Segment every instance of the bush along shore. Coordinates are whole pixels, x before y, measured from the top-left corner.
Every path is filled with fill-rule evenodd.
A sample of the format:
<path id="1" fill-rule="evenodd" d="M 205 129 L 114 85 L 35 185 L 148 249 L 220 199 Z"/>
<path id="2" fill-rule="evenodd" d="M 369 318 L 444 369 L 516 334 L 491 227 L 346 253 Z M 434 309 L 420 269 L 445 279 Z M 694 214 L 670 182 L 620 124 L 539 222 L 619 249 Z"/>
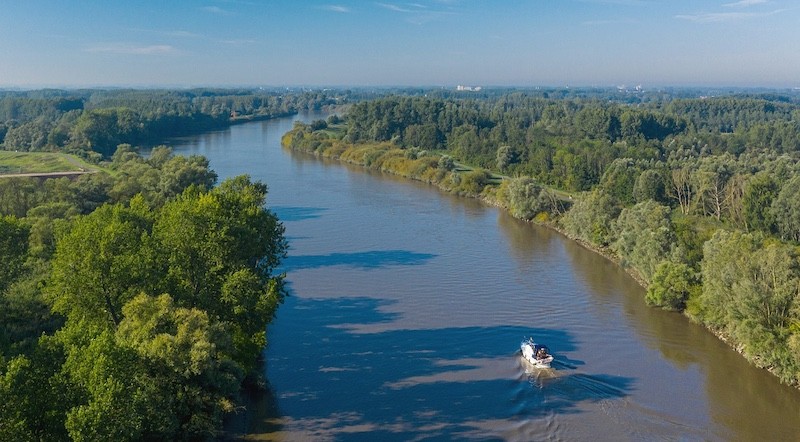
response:
<path id="1" fill-rule="evenodd" d="M 284 148 L 345 162 L 432 184 L 447 192 L 479 199 L 509 211 L 515 217 L 550 227 L 624 267 L 646 290 L 645 300 L 648 305 L 681 312 L 691 320 L 701 324 L 757 366 L 768 370 L 785 383 L 800 389 L 800 269 L 797 245 L 757 231 L 744 231 L 707 218 L 687 214 L 683 206 L 672 207 L 647 196 L 646 188 L 633 204 L 622 204 L 607 183 L 614 181 L 614 174 L 623 175 L 633 167 L 624 160 L 617 160 L 606 170 L 600 185 L 588 191 L 570 194 L 547 187 L 528 176 L 509 177 L 460 164 L 445 150 L 428 150 L 404 146 L 394 140 L 379 142 L 350 142 L 347 137 L 348 128 L 337 117 L 332 125 L 322 121 L 309 124 L 298 123 L 281 138 Z M 659 176 L 649 176 L 646 168 L 635 182 L 643 188 L 648 180 L 657 183 Z"/>

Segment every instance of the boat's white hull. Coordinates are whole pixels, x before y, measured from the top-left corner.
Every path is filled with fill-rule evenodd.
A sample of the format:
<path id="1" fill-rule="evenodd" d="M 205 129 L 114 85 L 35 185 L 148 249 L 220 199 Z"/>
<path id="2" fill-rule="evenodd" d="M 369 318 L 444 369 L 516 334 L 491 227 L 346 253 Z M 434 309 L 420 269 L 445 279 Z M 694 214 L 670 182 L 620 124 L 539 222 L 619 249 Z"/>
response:
<path id="1" fill-rule="evenodd" d="M 540 359 L 535 357 L 534 343 L 526 341 L 521 344 L 521 351 L 523 358 L 530 364 L 537 368 L 550 368 L 553 360 L 554 359 L 552 355 L 549 355 L 545 358 Z"/>

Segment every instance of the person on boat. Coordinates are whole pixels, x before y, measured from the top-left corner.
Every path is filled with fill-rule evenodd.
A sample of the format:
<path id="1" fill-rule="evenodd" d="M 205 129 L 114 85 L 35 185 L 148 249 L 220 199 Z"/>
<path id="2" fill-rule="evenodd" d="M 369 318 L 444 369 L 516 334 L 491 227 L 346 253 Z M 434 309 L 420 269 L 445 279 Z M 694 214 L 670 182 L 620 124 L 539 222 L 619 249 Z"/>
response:
<path id="1" fill-rule="evenodd" d="M 546 359 L 548 355 L 547 352 L 547 351 L 544 347 L 540 347 L 542 348 L 539 348 L 536 354 L 536 359 L 541 360 Z"/>

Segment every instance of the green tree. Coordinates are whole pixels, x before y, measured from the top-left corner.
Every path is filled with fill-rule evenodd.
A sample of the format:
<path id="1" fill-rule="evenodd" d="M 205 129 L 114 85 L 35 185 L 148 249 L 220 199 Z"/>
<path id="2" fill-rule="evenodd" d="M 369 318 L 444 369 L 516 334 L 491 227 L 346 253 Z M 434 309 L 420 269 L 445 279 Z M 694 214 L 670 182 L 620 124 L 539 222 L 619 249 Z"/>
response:
<path id="1" fill-rule="evenodd" d="M 159 245 L 160 255 L 165 259 L 167 292 L 171 293 L 177 305 L 188 308 L 199 308 L 234 330 L 237 360 L 242 366 L 251 370 L 258 355 L 249 352 L 254 343 L 258 346 L 263 343 L 265 326 L 284 297 L 282 276 L 274 274 L 277 265 L 285 255 L 287 244 L 283 236 L 284 228 L 274 214 L 264 208 L 267 191 L 265 184 L 251 182 L 248 176 L 240 176 L 226 181 L 207 193 L 196 187 L 190 188 L 174 200 L 167 203 L 159 213 L 152 233 Z"/>
<path id="2" fill-rule="evenodd" d="M 708 325 L 730 337 L 743 346 L 746 357 L 760 361 L 761 366 L 773 366 L 783 381 L 792 383 L 797 382 L 798 365 L 787 352 L 789 347 L 787 340 L 792 323 L 797 319 L 793 309 L 800 297 L 800 273 L 795 248 L 770 240 L 766 242 L 761 235 L 727 232 L 719 230 L 706 244 L 702 269 L 703 289 L 692 312 Z"/>
<path id="3" fill-rule="evenodd" d="M 496 165 L 499 171 L 506 171 L 508 167 L 518 162 L 519 160 L 519 155 L 511 146 L 505 145 L 501 146 L 497 149 L 496 160 Z"/>
<path id="4" fill-rule="evenodd" d="M 745 186 L 742 204 L 747 228 L 768 233 L 773 231 L 775 223 L 771 207 L 773 201 L 778 194 L 778 185 L 769 173 L 758 173 L 751 178 Z"/>
<path id="5" fill-rule="evenodd" d="M 159 185 L 159 189 L 164 199 L 168 199 L 177 195 L 190 186 L 195 185 L 207 190 L 215 184 L 217 177 L 216 173 L 210 170 L 208 160 L 203 156 L 193 155 L 188 157 L 180 156 L 175 156 L 165 162 L 161 168 L 161 175 Z"/>
<path id="6" fill-rule="evenodd" d="M 28 252 L 28 243 L 29 227 L 20 220 L 13 216 L 0 217 L 0 264 L 0 294 L 21 274 Z"/>
<path id="7" fill-rule="evenodd" d="M 624 262 L 636 268 L 645 280 L 650 281 L 659 263 L 670 255 L 675 239 L 674 230 L 670 221 L 670 209 L 651 200 L 636 204 L 630 208 L 623 209 L 618 218 L 614 223 L 616 241 L 610 247 L 623 258 Z"/>
<path id="8" fill-rule="evenodd" d="M 504 193 L 510 212 L 516 217 L 523 219 L 529 220 L 541 212 L 551 210 L 551 198 L 546 190 L 529 178 L 513 178 L 504 181 L 505 187 Z"/>
<path id="9" fill-rule="evenodd" d="M 150 211 L 140 198 L 132 201 L 130 209 L 119 205 L 106 205 L 87 215 L 76 219 L 68 232 L 58 239 L 52 267 L 52 277 L 48 289 L 53 299 L 53 308 L 69 318 L 83 318 L 113 326 L 118 325 L 122 319 L 121 312 L 122 306 L 140 291 L 153 292 L 159 278 L 153 248 L 148 233 L 152 223 Z"/>
<path id="10" fill-rule="evenodd" d="M 26 355 L 19 355 L 5 363 L 0 354 L 0 440 L 29 441 L 52 440 L 67 440 L 67 434 L 64 424 L 68 410 L 78 400 L 80 393 L 69 384 L 59 371 L 64 361 L 63 349 L 57 340 L 50 336 L 42 336 L 37 346 Z"/>
<path id="11" fill-rule="evenodd" d="M 633 195 L 635 182 L 641 171 L 634 161 L 629 158 L 621 158 L 613 161 L 606 170 L 603 176 L 600 184 L 606 193 L 610 195 L 615 199 L 625 205 L 633 204 L 635 200 Z"/>
<path id="12" fill-rule="evenodd" d="M 422 125 L 418 124 L 412 124 L 405 128 L 403 139 L 405 145 L 416 147 L 427 150 L 433 150 L 441 148 L 442 138 L 435 124 L 426 124 Z"/>
<path id="13" fill-rule="evenodd" d="M 774 217 L 778 234 L 784 239 L 793 241 L 800 242 L 800 176 L 795 176 L 783 185 L 780 191 L 773 201 L 771 207 L 771 212 Z"/>
<path id="14" fill-rule="evenodd" d="M 567 233 L 576 238 L 596 245 L 607 246 L 613 241 L 612 222 L 619 214 L 621 209 L 619 203 L 602 190 L 596 189 L 579 197 L 572 207 L 560 221 Z"/>
<path id="15" fill-rule="evenodd" d="M 452 158 L 448 155 L 442 155 L 438 161 L 438 168 L 442 170 L 447 172 L 451 171 L 455 169 L 455 163 Z"/>
<path id="16" fill-rule="evenodd" d="M 700 286 L 694 273 L 690 267 L 683 263 L 675 262 L 668 260 L 664 260 L 657 266 L 650 283 L 647 288 L 645 299 L 648 305 L 657 306 L 670 310 L 683 310 L 689 297 L 700 290 Z"/>
<path id="17" fill-rule="evenodd" d="M 224 413 L 231 412 L 242 378 L 242 369 L 229 357 L 232 350 L 231 339 L 224 326 L 216 322 L 201 310 L 176 307 L 168 295 L 153 297 L 141 294 L 129 302 L 124 309 L 124 319 L 116 333 L 116 342 L 119 347 L 133 352 L 148 377 L 137 380 L 141 397 L 147 401 L 139 408 L 142 421 L 147 423 L 146 432 L 160 439 L 210 439 L 218 435 Z M 122 395 L 118 399 L 125 400 L 126 396 Z M 153 415 L 161 415 L 154 420 Z"/>
<path id="18" fill-rule="evenodd" d="M 637 177 L 633 187 L 633 196 L 635 201 L 640 203 L 651 199 L 660 203 L 666 203 L 666 187 L 664 175 L 660 169 L 646 169 Z"/>
<path id="19" fill-rule="evenodd" d="M 135 352 L 117 345 L 113 331 L 105 330 L 82 346 L 71 343 L 64 369 L 74 384 L 85 388 L 86 402 L 72 408 L 67 414 L 65 425 L 72 440 L 81 441 L 109 440 L 132 441 L 141 439 L 146 422 L 140 410 L 148 408 L 146 403 L 152 396 L 141 391 L 136 383 L 144 379 L 140 369 L 140 362 Z"/>

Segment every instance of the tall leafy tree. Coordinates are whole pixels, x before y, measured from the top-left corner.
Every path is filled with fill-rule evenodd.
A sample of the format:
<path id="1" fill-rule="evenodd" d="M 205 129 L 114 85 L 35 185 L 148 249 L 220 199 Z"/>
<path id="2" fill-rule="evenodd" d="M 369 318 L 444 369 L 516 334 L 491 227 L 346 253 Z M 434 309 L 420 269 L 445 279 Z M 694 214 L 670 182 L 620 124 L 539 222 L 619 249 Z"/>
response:
<path id="1" fill-rule="evenodd" d="M 724 333 L 744 346 L 745 354 L 765 366 L 773 365 L 782 379 L 787 382 L 797 382 L 798 361 L 788 354 L 789 348 L 787 340 L 792 323 L 798 319 L 793 309 L 800 299 L 800 269 L 794 248 L 768 240 L 764 240 L 763 236 L 733 232 L 718 231 L 705 245 L 702 270 L 703 280 L 702 292 L 693 310 L 705 323 Z"/>
<path id="2" fill-rule="evenodd" d="M 532 218 L 542 211 L 547 211 L 551 209 L 552 198 L 550 198 L 548 192 L 530 178 L 514 178 L 509 180 L 504 181 L 504 196 L 507 201 L 510 212 L 516 217 L 528 220 Z"/>
<path id="3" fill-rule="evenodd" d="M 670 255 L 675 239 L 674 230 L 670 221 L 670 209 L 651 200 L 636 204 L 630 208 L 623 209 L 614 225 L 616 240 L 611 246 L 624 260 L 637 269 L 645 280 L 650 281 L 659 263 L 664 260 Z"/>
<path id="4" fill-rule="evenodd" d="M 166 263 L 168 291 L 179 306 L 202 309 L 214 318 L 223 322 L 233 330 L 239 361 L 245 367 L 252 368 L 257 354 L 248 351 L 265 343 L 264 327 L 284 295 L 282 277 L 274 274 L 276 267 L 285 255 L 287 244 L 283 236 L 283 227 L 274 214 L 264 208 L 267 192 L 266 185 L 252 182 L 246 175 L 224 181 L 220 186 L 207 192 L 195 187 L 189 189 L 173 201 L 166 204 L 160 212 L 153 228 L 153 233 Z"/>
<path id="5" fill-rule="evenodd" d="M 27 256 L 29 229 L 27 225 L 17 218 L 13 216 L 0 217 L 0 264 L 0 294 L 4 291 L 12 281 L 18 277 L 22 271 L 25 260 Z"/>
<path id="6" fill-rule="evenodd" d="M 613 240 L 612 222 L 619 214 L 621 209 L 620 204 L 609 195 L 598 188 L 579 197 L 572 207 L 561 220 L 561 224 L 569 234 L 583 241 L 602 246 L 608 246 Z"/>
<path id="7" fill-rule="evenodd" d="M 783 185 L 780 191 L 773 201 L 771 207 L 771 212 L 774 217 L 778 233 L 782 238 L 797 242 L 800 242 L 800 176 L 795 176 Z"/>
<path id="8" fill-rule="evenodd" d="M 671 310 L 683 310 L 689 297 L 698 292 L 700 287 L 694 271 L 686 264 L 669 260 L 664 260 L 657 266 L 650 283 L 647 288 L 645 299 L 648 305 L 659 306 Z"/>
<path id="9" fill-rule="evenodd" d="M 132 201 L 130 209 L 120 205 L 106 205 L 86 216 L 76 219 L 69 230 L 59 239 L 52 267 L 52 278 L 48 289 L 52 296 L 54 309 L 70 318 L 91 320 L 116 327 L 122 319 L 122 306 L 140 291 L 152 292 L 159 279 L 154 252 L 150 239 L 149 230 L 152 223 L 150 211 L 141 198 Z"/>
<path id="10" fill-rule="evenodd" d="M 745 221 L 748 229 L 769 233 L 773 231 L 775 223 L 773 213 L 771 209 L 772 202 L 778 194 L 779 188 L 777 184 L 770 174 L 766 173 L 758 173 L 751 178 L 745 186 L 742 203 Z"/>

